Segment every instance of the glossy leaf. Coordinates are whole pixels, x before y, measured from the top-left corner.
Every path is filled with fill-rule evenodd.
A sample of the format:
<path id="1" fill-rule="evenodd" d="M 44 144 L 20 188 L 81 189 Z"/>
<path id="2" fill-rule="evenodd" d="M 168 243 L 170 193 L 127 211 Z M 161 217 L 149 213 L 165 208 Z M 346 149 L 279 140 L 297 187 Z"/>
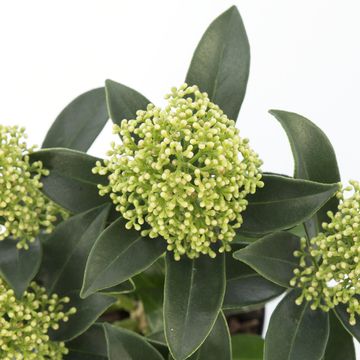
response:
<path id="1" fill-rule="evenodd" d="M 78 151 L 66 149 L 58 148 L 56 149 L 44 149 L 30 155 L 31 161 L 42 161 L 44 167 L 50 171 L 50 175 L 41 178 L 43 185 L 43 192 L 51 199 L 69 211 L 76 213 L 82 212 L 90 209 L 109 201 L 107 197 L 101 197 L 98 192 L 97 184 L 102 184 L 106 183 L 106 177 L 92 174 L 92 169 L 95 165 L 95 162 L 99 159 Z"/>
<path id="2" fill-rule="evenodd" d="M 108 360 L 107 352 L 107 348 L 104 330 L 102 324 L 93 324 L 86 332 L 70 342 L 66 343 L 66 347 L 69 349 L 69 354 L 63 357 L 66 360 Z"/>
<path id="3" fill-rule="evenodd" d="M 81 296 L 86 297 L 100 290 L 108 288 L 116 285 L 143 271 L 158 259 L 164 252 L 166 248 L 166 242 L 160 239 L 151 239 L 147 237 L 142 237 L 139 232 L 133 229 L 129 230 L 125 229 L 126 220 L 119 218 L 100 234 L 90 253 L 85 270 L 84 281 Z"/>
<path id="4" fill-rule="evenodd" d="M 105 289 L 102 290 L 101 293 L 106 294 L 116 295 L 127 294 L 133 292 L 136 288 L 134 282 L 130 279 L 119 284 L 109 288 Z"/>
<path id="5" fill-rule="evenodd" d="M 323 360 L 336 360 L 341 359 L 352 360 L 356 360 L 355 350 L 352 336 L 345 329 L 332 310 L 329 314 L 330 324 L 330 332 L 328 341 L 325 353 Z"/>
<path id="6" fill-rule="evenodd" d="M 251 244 L 244 248 L 233 253 L 234 258 L 245 263 L 251 267 L 261 275 L 267 279 L 281 286 L 289 287 L 289 282 L 294 276 L 293 271 L 299 264 L 298 259 L 293 256 L 294 251 L 300 249 L 300 240 L 297 236 L 287 232 L 279 232 L 264 237 Z"/>
<path id="7" fill-rule="evenodd" d="M 169 357 L 169 351 L 168 347 L 166 343 L 165 336 L 162 330 L 157 333 L 151 334 L 152 335 L 146 337 L 146 341 L 150 343 L 155 349 L 157 349 L 164 359 L 168 359 Z"/>
<path id="8" fill-rule="evenodd" d="M 250 60 L 250 49 L 245 29 L 241 18 L 237 8 L 233 6 L 213 21 L 206 31 L 199 43 L 193 56 L 186 78 L 186 82 L 191 85 L 198 85 L 201 91 L 208 93 L 211 100 L 222 108 L 222 109 L 228 117 L 236 121 L 242 102 L 244 98 L 249 74 Z"/>
<path id="9" fill-rule="evenodd" d="M 116 297 L 99 294 L 95 294 L 85 299 L 80 298 L 79 293 L 79 289 L 59 295 L 67 295 L 71 300 L 69 306 L 77 308 L 77 312 L 69 317 L 69 321 L 62 323 L 61 324 L 59 329 L 55 331 L 51 330 L 50 335 L 53 340 L 60 341 L 66 341 L 74 339 L 86 331 L 110 306 L 116 302 Z"/>
<path id="10" fill-rule="evenodd" d="M 232 349 L 232 356 L 233 354 L 232 360 L 263 360 L 264 344 L 264 340 L 260 336 L 244 334 L 238 334 L 231 337 Z"/>
<path id="11" fill-rule="evenodd" d="M 116 298 L 101 294 L 97 294 L 84 300 L 80 298 L 79 294 L 82 283 L 86 261 L 91 248 L 97 237 L 104 228 L 109 209 L 109 206 L 105 205 L 100 207 L 75 216 L 60 224 L 49 238 L 45 241 L 43 246 L 44 252 L 43 261 L 41 269 L 41 280 L 49 293 L 56 293 L 62 296 L 69 296 L 71 300 L 69 307 L 75 306 L 77 310 L 76 314 L 69 317 L 69 321 L 61 324 L 60 329 L 52 332 L 52 338 L 58 340 L 70 340 L 87 330 L 108 307 L 117 300 Z"/>
<path id="12" fill-rule="evenodd" d="M 338 318 L 346 330 L 359 342 L 360 342 L 360 316 L 356 315 L 355 317 L 356 319 L 356 324 L 354 325 L 350 325 L 349 320 L 349 315 L 346 309 L 347 309 L 347 305 L 344 304 L 340 304 L 335 308 L 335 312 Z"/>
<path id="13" fill-rule="evenodd" d="M 300 295 L 300 291 L 291 291 L 280 303 L 272 314 L 265 340 L 264 360 L 305 360 L 303 359 L 319 360 L 323 357 L 328 339 L 329 335 L 329 321 L 328 314 L 320 310 L 311 310 L 309 303 L 305 302 L 300 306 L 295 304 L 296 298 Z"/>
<path id="14" fill-rule="evenodd" d="M 163 331 L 163 301 L 164 289 L 165 271 L 163 258 L 160 258 L 158 261 L 135 277 L 134 281 L 136 285 L 136 293 L 139 297 L 143 305 L 146 318 L 151 332 Z"/>
<path id="15" fill-rule="evenodd" d="M 333 148 L 329 140 L 322 130 L 309 120 L 299 114 L 278 110 L 271 110 L 270 112 L 280 123 L 284 129 L 288 137 L 294 158 L 295 166 L 294 177 L 324 183 L 335 183 L 340 181 L 340 176 L 335 153 Z M 335 196 L 321 209 L 315 215 L 306 225 L 310 237 L 316 236 L 321 227 L 322 222 L 330 220 L 326 214 L 328 210 L 336 211 L 338 201 Z"/>
<path id="16" fill-rule="evenodd" d="M 141 110 L 146 110 L 147 106 L 150 102 L 149 100 L 139 93 L 131 88 L 111 80 L 106 80 L 105 86 L 106 90 L 106 95 L 109 113 L 111 118 L 114 123 L 119 125 L 123 119 L 131 120 L 132 119 L 136 119 L 136 111 Z"/>
<path id="17" fill-rule="evenodd" d="M 263 189 L 258 189 L 254 195 L 248 197 L 249 204 L 243 216 L 244 222 L 239 230 L 239 234 L 248 235 L 264 234 L 290 228 L 308 219 L 317 211 L 335 194 L 338 189 L 338 184 L 324 184 L 272 174 L 264 174 L 263 179 L 265 185 Z"/>
<path id="18" fill-rule="evenodd" d="M 284 290 L 284 288 L 269 281 L 260 275 L 250 267 L 241 262 L 234 259 L 230 254 L 226 254 L 226 290 L 223 305 L 223 309 L 238 309 L 247 306 L 261 304 L 266 302 L 280 295 Z"/>
<path id="19" fill-rule="evenodd" d="M 137 360 L 141 359 L 152 360 L 163 360 L 161 354 L 142 337 L 134 332 L 131 332 L 122 328 L 113 326 L 109 324 L 104 324 L 105 334 L 107 344 L 109 360 Z"/>
<path id="20" fill-rule="evenodd" d="M 209 334 L 218 316 L 222 304 L 225 291 L 225 266 L 224 255 L 218 255 L 214 260 L 208 256 L 201 256 L 194 260 L 184 257 L 179 261 L 175 261 L 172 253 L 168 253 L 166 257 L 166 267 L 164 301 L 164 323 L 166 339 L 173 357 L 177 360 L 185 359 L 196 351 L 201 345 Z"/>
<path id="21" fill-rule="evenodd" d="M 41 261 L 42 251 L 41 244 L 39 238 L 36 238 L 34 243 L 29 244 L 29 250 L 19 249 L 16 246 L 18 242 L 10 238 L 4 240 L 0 241 L 0 275 L 9 285 L 14 290 L 16 298 L 20 298 L 32 280 L 33 280 L 39 269 Z"/>
<path id="22" fill-rule="evenodd" d="M 44 148 L 55 148 L 59 147 L 72 149 L 86 152 L 104 127 L 109 117 L 107 110 L 105 94 L 105 89 L 103 87 L 91 90 L 79 96 L 70 103 L 58 116 L 48 132 L 42 146 Z"/>
<path id="23" fill-rule="evenodd" d="M 199 349 L 192 356 L 187 359 L 192 360 L 232 360 L 231 352 L 231 346 L 230 335 L 227 323 L 223 313 L 220 313 L 209 335 Z"/>

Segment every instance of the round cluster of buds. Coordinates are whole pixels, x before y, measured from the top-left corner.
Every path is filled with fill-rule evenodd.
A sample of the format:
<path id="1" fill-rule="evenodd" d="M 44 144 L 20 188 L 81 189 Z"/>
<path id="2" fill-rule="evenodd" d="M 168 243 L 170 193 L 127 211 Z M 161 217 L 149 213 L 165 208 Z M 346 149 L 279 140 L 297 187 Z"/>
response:
<path id="1" fill-rule="evenodd" d="M 112 200 L 123 217 L 128 220 L 126 227 L 141 230 L 141 234 L 152 238 L 161 237 L 167 241 L 167 249 L 174 252 L 174 257 L 177 261 L 184 253 L 190 258 L 195 258 L 204 253 L 215 258 L 217 249 L 221 252 L 230 251 L 230 244 L 235 235 L 235 229 L 240 227 L 243 221 L 241 214 L 246 208 L 248 202 L 245 197 L 263 185 L 260 167 L 262 163 L 257 154 L 249 147 L 248 140 L 240 137 L 234 121 L 229 119 L 218 106 L 210 101 L 207 94 L 200 92 L 197 86 L 189 86 L 185 84 L 178 88 L 173 88 L 170 94 L 164 97 L 169 101 L 164 110 L 149 103 L 146 110 L 137 110 L 136 119 L 122 121 L 120 126 L 114 126 L 114 132 L 121 136 L 122 144 L 113 144 L 103 165 L 99 161 L 93 171 L 102 175 L 108 174 L 109 185 L 99 186 L 101 196 L 109 193 Z"/>
<path id="2" fill-rule="evenodd" d="M 312 310 L 319 308 L 326 312 L 340 304 L 346 304 L 350 325 L 356 325 L 356 315 L 360 315 L 360 198 L 360 184 L 354 181 L 350 181 L 351 186 L 345 188 L 338 192 L 339 205 L 337 213 L 328 212 L 331 222 L 323 224 L 323 232 L 314 237 L 307 245 L 307 239 L 301 239 L 301 250 L 294 252 L 295 256 L 300 258 L 300 267 L 294 270 L 295 277 L 291 281 L 290 285 L 302 288 L 302 293 L 296 302 L 300 305 L 304 300 L 310 302 Z M 345 191 L 353 191 L 352 195 L 346 199 L 344 195 Z"/>
<path id="3" fill-rule="evenodd" d="M 33 242 L 40 231 L 51 232 L 58 215 L 65 217 L 67 213 L 54 203 L 45 197 L 40 191 L 42 185 L 40 181 L 41 176 L 49 174 L 48 170 L 43 169 L 41 161 L 30 163 L 29 154 L 34 151 L 34 147 L 28 148 L 25 140 L 26 138 L 25 129 L 14 126 L 6 126 L 0 125 L 0 240 L 10 237 L 18 241 L 18 248 L 28 248 L 28 243 Z"/>
<path id="4" fill-rule="evenodd" d="M 48 334 L 50 329 L 57 330 L 61 321 L 67 322 L 70 316 L 76 312 L 76 308 L 71 308 L 65 312 L 63 310 L 65 304 L 69 303 L 70 299 L 68 297 L 60 298 L 55 294 L 48 296 L 44 288 L 32 283 L 27 291 L 25 291 L 21 299 L 16 299 L 13 291 L 0 277 L 0 355 L 2 360 L 18 360 L 22 359 L 27 360 L 61 360 L 63 355 L 68 353 L 64 343 L 60 342 L 51 341 Z"/>

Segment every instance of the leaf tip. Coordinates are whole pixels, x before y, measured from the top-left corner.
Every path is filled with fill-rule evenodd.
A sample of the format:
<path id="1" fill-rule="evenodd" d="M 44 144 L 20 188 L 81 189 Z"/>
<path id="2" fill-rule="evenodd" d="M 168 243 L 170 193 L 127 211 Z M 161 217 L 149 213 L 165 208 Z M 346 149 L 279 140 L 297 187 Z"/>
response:
<path id="1" fill-rule="evenodd" d="M 92 287 L 87 287 L 83 286 L 80 292 L 80 297 L 81 299 L 85 299 L 87 298 L 95 292 L 90 288 Z"/>

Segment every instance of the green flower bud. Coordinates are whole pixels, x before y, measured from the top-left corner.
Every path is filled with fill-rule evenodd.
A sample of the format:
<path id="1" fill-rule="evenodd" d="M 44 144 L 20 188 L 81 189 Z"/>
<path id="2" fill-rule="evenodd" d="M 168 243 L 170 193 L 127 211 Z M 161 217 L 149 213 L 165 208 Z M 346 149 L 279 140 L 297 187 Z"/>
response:
<path id="1" fill-rule="evenodd" d="M 142 235 L 164 238 L 168 244 L 168 250 L 174 252 L 174 257 L 177 261 L 185 254 L 190 258 L 195 258 L 203 254 L 213 257 L 217 255 L 212 247 L 216 242 L 220 252 L 229 251 L 231 242 L 235 235 L 235 229 L 240 227 L 243 221 L 241 214 L 246 208 L 247 204 L 246 196 L 255 192 L 257 188 L 262 186 L 260 167 L 262 163 L 257 154 L 249 147 L 248 140 L 240 137 L 234 121 L 229 119 L 218 106 L 211 102 L 206 93 L 201 93 L 197 86 L 188 86 L 184 84 L 179 89 L 173 88 L 167 97 L 168 103 L 164 110 L 149 103 L 146 110 L 138 110 L 136 119 L 122 121 L 120 125 L 114 125 L 114 133 L 121 134 L 122 144 L 113 144 L 103 165 L 98 163 L 92 172 L 108 176 L 109 184 L 105 186 L 99 185 L 101 195 L 109 194 L 117 209 L 127 221 L 127 228 L 142 229 L 145 221 L 150 230 L 142 230 Z"/>
<path id="2" fill-rule="evenodd" d="M 48 170 L 44 169 L 40 161 L 30 163 L 29 156 L 33 151 L 34 147 L 28 148 L 25 140 L 26 138 L 25 129 L 14 126 L 6 126 L 0 125 L 0 141 L 1 145 L 0 154 L 0 240 L 10 237 L 18 241 L 18 248 L 28 248 L 28 243 L 33 242 L 41 230 L 49 234 L 53 229 L 57 216 L 66 217 L 67 213 L 53 202 L 46 198 L 40 191 L 42 185 L 40 181 L 41 177 L 49 174 Z"/>
<path id="3" fill-rule="evenodd" d="M 35 283 L 32 283 L 27 291 L 25 291 L 21 299 L 15 299 L 13 292 L 4 281 L 0 277 L 0 355 L 1 359 L 21 359 L 46 360 L 50 359 L 55 360 L 61 360 L 68 351 L 63 342 L 50 341 L 48 333 L 49 328 L 55 329 L 59 329 L 59 323 L 67 320 L 70 315 L 74 313 L 74 307 L 64 313 L 64 304 L 68 302 L 66 298 L 50 297 L 46 294 L 46 290 Z"/>
<path id="4" fill-rule="evenodd" d="M 294 272 L 295 276 L 289 284 L 303 289 L 300 297 L 312 302 L 311 309 L 319 308 L 326 312 L 340 304 L 346 304 L 349 315 L 349 324 L 356 325 L 356 315 L 360 315 L 360 304 L 359 300 L 360 292 L 360 266 L 359 262 L 360 248 L 360 231 L 359 227 L 360 211 L 360 184 L 355 181 L 350 181 L 351 186 L 342 189 L 336 194 L 339 201 L 337 213 L 327 212 L 331 222 L 322 224 L 324 231 L 310 240 L 309 248 L 306 244 L 306 239 L 302 239 L 301 251 L 297 251 L 297 256 L 304 260 Z M 345 191 L 354 191 L 351 196 L 345 199 Z M 309 260 L 314 265 L 309 267 Z"/>

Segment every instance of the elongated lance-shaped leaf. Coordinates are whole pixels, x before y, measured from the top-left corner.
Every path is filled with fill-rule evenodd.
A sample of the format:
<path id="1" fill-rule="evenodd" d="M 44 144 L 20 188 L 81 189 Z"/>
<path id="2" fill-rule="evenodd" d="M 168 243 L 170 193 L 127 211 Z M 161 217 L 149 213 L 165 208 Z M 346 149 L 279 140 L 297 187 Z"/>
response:
<path id="1" fill-rule="evenodd" d="M 238 309 L 247 306 L 261 304 L 266 302 L 280 295 L 284 290 L 284 288 L 268 280 L 261 276 L 249 266 L 233 258 L 231 253 L 226 253 L 226 290 L 223 305 L 223 309 Z M 236 246 L 233 246 L 233 250 L 235 250 Z"/>
<path id="2" fill-rule="evenodd" d="M 91 90 L 79 96 L 66 106 L 64 110 L 58 116 L 49 130 L 44 140 L 42 148 L 55 148 L 62 147 L 86 152 L 104 127 L 109 117 L 106 104 L 105 91 L 104 87 Z"/>
<path id="3" fill-rule="evenodd" d="M 201 345 L 209 334 L 218 316 L 222 304 L 225 291 L 225 267 L 224 254 L 220 254 L 214 259 L 204 255 L 192 260 L 185 257 L 179 261 L 175 261 L 172 253 L 168 253 L 166 257 L 166 267 L 164 301 L 164 323 L 166 339 L 173 357 L 177 360 L 185 359 L 195 352 Z"/>
<path id="4" fill-rule="evenodd" d="M 288 232 L 280 232 L 268 235 L 260 239 L 244 248 L 233 253 L 234 258 L 245 263 L 251 267 L 261 275 L 267 279 L 281 286 L 290 287 L 290 281 L 294 276 L 293 270 L 299 266 L 299 260 L 293 256 L 293 252 L 300 249 L 300 238 Z"/>
<path id="5" fill-rule="evenodd" d="M 329 335 L 329 320 L 328 313 L 318 310 L 311 310 L 309 302 L 303 302 L 300 306 L 295 303 L 301 292 L 297 290 L 292 290 L 279 304 L 271 316 L 269 327 L 266 334 L 265 341 L 264 360 L 302 360 L 306 359 L 317 360 L 321 360 L 324 355 Z"/>
<path id="6" fill-rule="evenodd" d="M 135 333 L 122 328 L 113 326 L 109 324 L 104 324 L 105 336 L 107 344 L 108 354 L 108 359 L 111 360 L 137 360 L 141 359 L 152 360 L 164 360 L 160 353 L 152 346 L 146 341 L 146 339 Z"/>
<path id="7" fill-rule="evenodd" d="M 146 110 L 147 106 L 150 102 L 150 101 L 138 92 L 133 89 L 128 87 L 124 85 L 111 80 L 106 80 L 105 84 L 106 94 L 108 109 L 111 119 L 115 124 L 119 125 L 123 119 L 131 120 L 132 119 L 136 119 L 136 112 L 139 110 Z"/>
<path id="8" fill-rule="evenodd" d="M 66 360 L 108 360 L 107 352 L 107 348 L 104 330 L 103 326 L 100 324 L 94 324 L 84 333 L 75 339 L 65 344 L 70 353 L 63 358 Z"/>
<path id="9" fill-rule="evenodd" d="M 230 335 L 226 319 L 223 313 L 221 312 L 218 317 L 209 335 L 199 349 L 192 355 L 187 359 L 190 360 L 231 360 L 231 344 Z M 175 360 L 170 354 L 169 360 Z"/>
<path id="10" fill-rule="evenodd" d="M 128 279 L 146 269 L 160 257 L 166 251 L 166 242 L 160 238 L 152 239 L 148 237 L 142 237 L 140 233 L 134 229 L 128 230 L 125 226 L 127 221 L 123 218 L 119 218 L 100 234 L 90 253 L 86 266 L 81 296 L 86 297 L 100 290 L 114 286 Z"/>
<path id="11" fill-rule="evenodd" d="M 230 335 L 227 323 L 224 314 L 220 312 L 216 321 L 209 335 L 204 342 L 197 352 L 187 359 L 191 360 L 232 360 L 232 355 Z"/>
<path id="12" fill-rule="evenodd" d="M 308 219 L 313 215 L 335 194 L 338 189 L 338 184 L 325 184 L 278 175 L 272 174 L 264 174 L 263 179 L 265 186 L 257 190 L 255 194 L 248 197 L 249 204 L 243 216 L 244 222 L 238 231 L 239 234 L 256 236 L 256 235 L 269 233 L 290 228 Z"/>
<path id="13" fill-rule="evenodd" d="M 104 205 L 99 207 L 77 215 L 58 225 L 54 232 L 43 244 L 43 260 L 40 272 L 40 279 L 49 293 L 56 293 L 62 296 L 68 296 L 71 300 L 68 306 L 77 308 L 77 312 L 73 315 L 69 317 L 69 321 L 61 324 L 60 329 L 51 332 L 52 338 L 59 341 L 70 340 L 81 334 L 88 329 L 107 308 L 116 301 L 116 298 L 106 295 L 100 294 L 96 294 L 84 300 L 80 298 L 80 293 L 86 261 L 92 246 L 98 236 L 105 227 L 109 209 L 109 205 Z"/>
<path id="14" fill-rule="evenodd" d="M 0 241 L 0 275 L 9 285 L 14 290 L 16 298 L 21 298 L 23 293 L 27 288 L 31 281 L 33 280 L 39 269 L 41 261 L 42 251 L 41 244 L 39 238 L 35 239 L 34 243 L 29 244 L 29 250 L 17 249 L 17 241 L 11 238 L 9 238 L 4 240 Z"/>
<path id="15" fill-rule="evenodd" d="M 355 350 L 352 336 L 343 326 L 333 311 L 329 312 L 330 326 L 330 332 L 328 342 L 326 348 L 325 354 L 323 360 L 336 360 L 341 359 L 352 360 L 356 360 Z"/>
<path id="16" fill-rule="evenodd" d="M 127 294 L 133 292 L 135 289 L 135 285 L 131 278 L 119 284 L 112 287 L 101 290 L 100 292 L 104 294 L 117 295 L 123 294 Z"/>
<path id="17" fill-rule="evenodd" d="M 31 161 L 42 161 L 44 167 L 50 171 L 49 176 L 43 176 L 41 180 L 43 184 L 43 192 L 52 200 L 66 209 L 74 213 L 82 212 L 103 204 L 110 200 L 106 197 L 99 196 L 97 185 L 106 183 L 106 177 L 93 174 L 92 169 L 99 159 L 78 151 L 60 148 L 55 149 L 47 149 L 32 153 L 30 156 Z"/>
<path id="18" fill-rule="evenodd" d="M 215 103 L 232 119 L 236 121 L 242 103 L 244 98 L 249 74 L 250 60 L 250 49 L 245 29 L 241 18 L 237 8 L 233 6 L 213 21 L 206 31 L 199 43 L 193 56 L 186 78 L 186 82 L 191 85 L 198 85 L 201 91 L 207 92 L 211 100 Z"/>
<path id="19" fill-rule="evenodd" d="M 324 183 L 333 183 L 341 181 L 335 153 L 331 144 L 324 132 L 308 119 L 298 114 L 279 110 L 271 110 L 270 112 L 280 123 L 284 129 L 288 137 L 291 147 L 295 164 L 294 177 Z M 310 237 L 315 237 L 321 229 L 321 224 L 329 220 L 327 214 L 327 210 L 336 211 L 338 202 L 335 196 L 325 204 L 316 214 L 313 218 L 306 223 L 307 232 Z"/>

